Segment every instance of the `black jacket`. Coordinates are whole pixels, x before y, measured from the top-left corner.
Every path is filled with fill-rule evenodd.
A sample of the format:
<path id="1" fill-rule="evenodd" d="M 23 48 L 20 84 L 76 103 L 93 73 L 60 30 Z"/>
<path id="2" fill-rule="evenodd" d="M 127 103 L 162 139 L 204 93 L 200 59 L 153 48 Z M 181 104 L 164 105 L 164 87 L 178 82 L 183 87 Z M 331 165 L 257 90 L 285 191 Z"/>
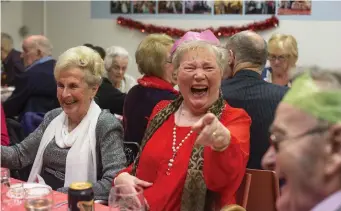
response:
<path id="1" fill-rule="evenodd" d="M 123 107 L 126 95 L 126 94 L 119 91 L 119 90 L 112 86 L 111 82 L 106 78 L 104 78 L 102 83 L 99 88 L 95 98 L 96 103 L 98 104 L 101 109 L 109 109 L 112 114 L 116 114 L 121 115 L 123 114 Z"/>

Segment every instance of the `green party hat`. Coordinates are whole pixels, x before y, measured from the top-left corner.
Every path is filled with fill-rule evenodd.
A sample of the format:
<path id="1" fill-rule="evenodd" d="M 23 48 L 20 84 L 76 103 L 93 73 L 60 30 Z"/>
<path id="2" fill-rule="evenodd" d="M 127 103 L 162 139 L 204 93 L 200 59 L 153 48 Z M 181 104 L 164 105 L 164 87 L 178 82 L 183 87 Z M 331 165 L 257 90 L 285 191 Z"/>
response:
<path id="1" fill-rule="evenodd" d="M 316 83 L 311 76 L 310 73 L 305 73 L 294 80 L 290 89 L 284 97 L 282 102 L 289 104 L 306 112 L 320 119 L 325 120 L 332 123 L 341 123 L 341 90 L 327 90 L 320 86 L 316 84 Z"/>

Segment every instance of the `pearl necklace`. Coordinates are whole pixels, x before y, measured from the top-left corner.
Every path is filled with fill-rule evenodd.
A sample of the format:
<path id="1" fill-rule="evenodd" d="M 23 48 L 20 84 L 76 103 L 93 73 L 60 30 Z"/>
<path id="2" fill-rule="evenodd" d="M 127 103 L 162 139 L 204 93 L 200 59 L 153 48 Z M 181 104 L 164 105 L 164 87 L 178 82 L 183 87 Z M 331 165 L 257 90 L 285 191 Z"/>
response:
<path id="1" fill-rule="evenodd" d="M 176 144 L 176 124 L 174 124 L 173 133 L 173 140 L 172 147 L 173 155 L 171 159 L 169 159 L 168 166 L 166 173 L 166 175 L 170 175 L 170 171 L 172 167 L 176 156 L 178 151 L 179 151 L 180 148 L 183 144 L 189 137 L 193 132 L 191 129 L 190 132 L 186 135 L 184 139 L 182 139 L 180 143 L 179 143 L 177 147 Z"/>

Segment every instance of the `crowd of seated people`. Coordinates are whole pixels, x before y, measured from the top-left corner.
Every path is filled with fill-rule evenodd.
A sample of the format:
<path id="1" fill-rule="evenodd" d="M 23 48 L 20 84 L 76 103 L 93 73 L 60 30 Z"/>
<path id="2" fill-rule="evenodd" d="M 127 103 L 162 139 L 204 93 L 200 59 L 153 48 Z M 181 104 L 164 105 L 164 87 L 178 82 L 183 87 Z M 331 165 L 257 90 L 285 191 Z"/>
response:
<path id="1" fill-rule="evenodd" d="M 107 201 L 111 188 L 123 185 L 137 185 L 144 189 L 144 197 L 150 211 L 197 210 L 225 210 L 236 202 L 236 193 L 241 184 L 247 168 L 276 171 L 281 183 L 281 194 L 277 202 L 277 211 L 339 211 L 341 207 L 341 142 L 340 134 L 341 109 L 341 71 L 313 67 L 300 71 L 295 68 L 298 58 L 298 43 L 292 35 L 274 34 L 267 43 L 263 37 L 253 31 L 244 31 L 235 34 L 222 43 L 210 30 L 200 32 L 188 32 L 182 37 L 176 40 L 164 34 L 151 34 L 145 37 L 137 47 L 135 59 L 141 77 L 136 80 L 126 73 L 131 59 L 127 50 L 119 46 L 112 46 L 107 49 L 91 44 L 68 48 L 56 60 L 52 58 L 52 45 L 46 36 L 32 34 L 23 41 L 22 52 L 13 49 L 13 40 L 8 34 L 2 33 L 1 59 L 5 84 L 16 87 L 11 96 L 1 104 L 1 166 L 13 170 L 27 169 L 27 178 L 18 178 L 30 182 L 44 182 L 56 191 L 67 193 L 69 185 L 76 181 L 90 181 L 93 185 L 95 200 Z M 19 140 L 14 140 L 13 121 L 17 121 L 25 135 Z M 127 143 L 135 143 L 132 160 L 127 159 Z"/>

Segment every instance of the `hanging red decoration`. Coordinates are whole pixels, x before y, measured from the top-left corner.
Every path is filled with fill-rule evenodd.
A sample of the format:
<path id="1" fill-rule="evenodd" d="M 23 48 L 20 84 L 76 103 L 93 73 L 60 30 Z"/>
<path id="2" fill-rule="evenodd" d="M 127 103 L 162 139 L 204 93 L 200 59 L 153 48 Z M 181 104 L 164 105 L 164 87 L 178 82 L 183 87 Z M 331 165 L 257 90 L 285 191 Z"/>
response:
<path id="1" fill-rule="evenodd" d="M 270 29 L 279 26 L 279 21 L 277 17 L 273 16 L 263 21 L 256 22 L 243 26 L 238 27 L 228 26 L 223 26 L 216 29 L 211 28 L 201 29 L 196 28 L 196 29 L 183 30 L 183 29 L 169 27 L 157 26 L 151 24 L 147 24 L 120 16 L 117 18 L 117 22 L 120 26 L 138 30 L 144 33 L 163 33 L 175 37 L 180 37 L 184 35 L 188 31 L 195 31 L 200 32 L 208 29 L 212 31 L 216 36 L 223 37 L 227 37 L 239 32 L 247 30 L 258 31 L 262 31 Z"/>

